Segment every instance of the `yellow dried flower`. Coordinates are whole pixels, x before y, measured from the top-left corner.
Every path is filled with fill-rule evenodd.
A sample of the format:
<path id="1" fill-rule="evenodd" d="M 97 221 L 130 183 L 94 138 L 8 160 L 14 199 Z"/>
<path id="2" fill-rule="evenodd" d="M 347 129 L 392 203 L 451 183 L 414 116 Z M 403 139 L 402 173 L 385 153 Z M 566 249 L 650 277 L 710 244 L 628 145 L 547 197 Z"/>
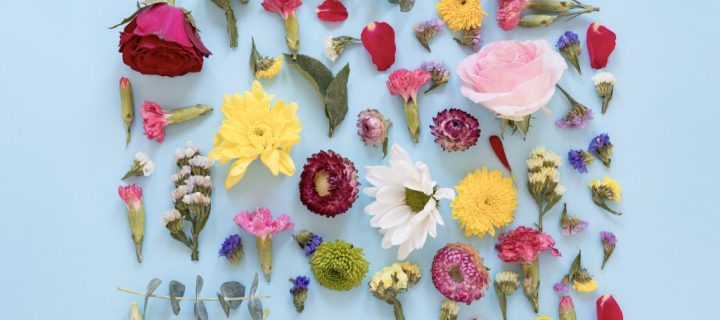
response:
<path id="1" fill-rule="evenodd" d="M 488 234 L 495 236 L 495 228 L 500 228 L 509 225 L 514 219 L 514 211 L 517 207 L 517 192 L 513 186 L 512 178 L 504 177 L 499 170 L 489 171 L 486 166 L 482 169 L 468 174 L 455 188 L 458 194 L 451 204 L 452 209 L 452 217 L 457 220 L 465 232 L 466 237 L 475 236 L 481 238 Z"/>
<path id="2" fill-rule="evenodd" d="M 540 315 L 535 318 L 535 320 L 553 320 L 553 318 L 549 316 L 545 315 Z"/>
<path id="3" fill-rule="evenodd" d="M 480 27 L 482 24 L 483 17 L 489 14 L 483 10 L 480 0 L 441 0 L 436 5 L 439 17 L 445 22 L 452 31 L 468 30 Z"/>
<path id="4" fill-rule="evenodd" d="M 277 57 L 273 58 L 265 58 L 261 59 L 257 66 L 257 70 L 254 76 L 259 79 L 270 79 L 277 75 L 280 71 L 282 67 L 282 56 L 278 55 Z"/>
<path id="5" fill-rule="evenodd" d="M 596 280 L 591 278 L 591 279 L 584 281 L 575 280 L 573 283 L 573 289 L 581 293 L 591 293 L 597 290 L 598 284 Z"/>

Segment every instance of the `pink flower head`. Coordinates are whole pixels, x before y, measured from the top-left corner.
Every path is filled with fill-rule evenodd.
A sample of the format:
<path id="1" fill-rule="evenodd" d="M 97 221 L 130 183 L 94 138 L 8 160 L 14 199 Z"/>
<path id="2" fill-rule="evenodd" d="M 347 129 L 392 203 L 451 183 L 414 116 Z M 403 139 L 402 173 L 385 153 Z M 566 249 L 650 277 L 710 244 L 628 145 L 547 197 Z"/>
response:
<path id="1" fill-rule="evenodd" d="M 389 78 L 386 83 L 387 87 L 392 95 L 400 95 L 405 102 L 411 101 L 417 101 L 417 91 L 431 79 L 430 73 L 420 68 L 410 71 L 403 68 L 397 70 L 390 74 Z"/>
<path id="2" fill-rule="evenodd" d="M 145 134 L 149 139 L 162 143 L 165 137 L 164 127 L 168 124 L 167 118 L 168 116 L 162 108 L 157 104 L 151 101 L 145 101 L 142 107 L 141 112 L 143 120 L 143 126 Z"/>
<path id="3" fill-rule="evenodd" d="M 276 13 L 280 14 L 285 20 L 290 16 L 295 14 L 297 8 L 303 4 L 301 0 L 264 0 L 261 4 L 265 10 Z"/>
<path id="4" fill-rule="evenodd" d="M 465 303 L 469 305 L 474 301 L 482 298 L 489 283 L 489 278 L 488 269 L 484 266 L 482 258 L 476 250 L 469 245 L 462 243 L 451 243 L 439 250 L 434 257 L 431 270 L 433 284 L 445 297 L 453 301 Z"/>
<path id="5" fill-rule="evenodd" d="M 234 217 L 234 221 L 238 226 L 257 237 L 271 237 L 275 234 L 284 231 L 292 229 L 294 226 L 290 217 L 284 214 L 280 215 L 276 220 L 273 220 L 272 214 L 268 208 L 260 208 L 253 212 L 244 211 Z"/>
<path id="6" fill-rule="evenodd" d="M 550 235 L 541 232 L 536 229 L 521 226 L 516 229 L 508 232 L 502 235 L 498 238 L 498 243 L 494 246 L 500 259 L 507 263 L 516 263 L 518 264 L 531 263 L 537 260 L 540 253 L 548 251 L 554 256 L 561 256 L 560 252 L 554 247 L 555 243 L 554 239 Z"/>
<path id="7" fill-rule="evenodd" d="M 141 188 L 134 184 L 130 184 L 126 186 L 119 185 L 118 190 L 119 195 L 129 210 L 134 210 L 139 208 L 142 204 L 143 196 Z"/>
<path id="8" fill-rule="evenodd" d="M 521 18 L 521 14 L 523 10 L 527 7 L 528 0 L 499 0 L 498 7 L 497 16 L 497 20 L 498 24 L 503 30 L 508 31 L 514 29 L 519 23 Z"/>

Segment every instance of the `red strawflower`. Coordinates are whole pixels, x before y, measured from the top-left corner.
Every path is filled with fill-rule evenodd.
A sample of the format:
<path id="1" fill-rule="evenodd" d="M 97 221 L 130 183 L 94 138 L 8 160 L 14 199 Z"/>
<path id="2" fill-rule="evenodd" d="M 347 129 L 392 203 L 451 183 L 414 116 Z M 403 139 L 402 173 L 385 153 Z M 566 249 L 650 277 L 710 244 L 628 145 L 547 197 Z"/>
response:
<path id="1" fill-rule="evenodd" d="M 603 295 L 598 299 L 596 303 L 597 313 L 597 320 L 623 320 L 623 314 L 618 304 L 615 300 L 612 295 Z"/>
<path id="2" fill-rule="evenodd" d="M 373 64 L 375 64 L 378 71 L 384 71 L 388 69 L 394 64 L 395 60 L 396 47 L 395 42 L 395 33 L 393 27 L 387 23 L 375 21 L 368 24 L 363 30 L 361 34 L 361 38 L 363 45 L 371 56 Z"/>
<path id="3" fill-rule="evenodd" d="M 587 30 L 586 41 L 592 69 L 601 69 L 606 67 L 610 56 L 614 50 L 616 45 L 616 34 L 612 31 L 596 22 L 590 25 Z"/>
<path id="4" fill-rule="evenodd" d="M 521 226 L 498 237 L 498 243 L 494 246 L 500 259 L 507 263 L 511 263 L 522 264 L 531 263 L 537 260 L 540 253 L 548 251 L 554 256 L 561 256 L 560 252 L 554 247 L 555 243 L 554 239 L 550 235 L 541 232 L 536 229 Z"/>
<path id="5" fill-rule="evenodd" d="M 328 22 L 338 22 L 346 20 L 348 16 L 348 12 L 346 7 L 338 0 L 326 0 L 316 8 L 316 12 L 320 20 Z"/>
<path id="6" fill-rule="evenodd" d="M 354 202 L 358 197 L 358 188 L 357 171 L 353 163 L 349 160 L 330 150 L 317 153 L 308 158 L 301 175 L 299 186 L 301 202 L 312 212 L 328 217 L 334 217 L 345 212 L 351 208 Z"/>

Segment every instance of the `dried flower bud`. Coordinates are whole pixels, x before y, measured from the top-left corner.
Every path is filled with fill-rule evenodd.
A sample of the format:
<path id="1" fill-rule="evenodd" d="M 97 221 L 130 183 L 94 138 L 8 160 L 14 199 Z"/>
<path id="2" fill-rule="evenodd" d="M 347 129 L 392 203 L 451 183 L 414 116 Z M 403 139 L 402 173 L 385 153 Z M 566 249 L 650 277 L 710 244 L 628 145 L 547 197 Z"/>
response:
<path id="1" fill-rule="evenodd" d="M 358 134 L 366 145 L 377 147 L 381 145 L 383 146 L 383 155 L 387 156 L 388 136 L 388 131 L 392 124 L 391 120 L 387 120 L 377 109 L 368 109 L 359 113 L 357 125 L 358 129 Z"/>
<path id="2" fill-rule="evenodd" d="M 413 26 L 413 30 L 417 39 L 426 50 L 431 51 L 429 44 L 429 41 L 441 30 L 443 29 L 444 25 L 441 20 L 437 19 L 430 19 L 432 20 L 423 21 Z"/>
<path id="3" fill-rule="evenodd" d="M 140 313 L 137 302 L 131 302 L 130 320 L 143 320 L 142 314 Z"/>
<path id="4" fill-rule="evenodd" d="M 134 120 L 134 104 L 132 86 L 128 78 L 122 77 L 120 80 L 121 113 L 125 125 L 126 131 L 126 145 L 128 145 L 131 139 L 131 127 Z"/>
<path id="5" fill-rule="evenodd" d="M 326 56 L 330 61 L 335 62 L 338 57 L 343 53 L 347 44 L 352 43 L 359 43 L 361 40 L 350 36 L 341 36 L 337 37 L 327 36 L 324 41 L 324 52 Z"/>
<path id="6" fill-rule="evenodd" d="M 222 244 L 218 252 L 219 256 L 227 258 L 227 259 L 231 264 L 235 265 L 239 264 L 242 259 L 244 255 L 244 251 L 241 239 L 239 235 L 234 234 L 227 237 Z"/>
<path id="7" fill-rule="evenodd" d="M 446 301 L 442 303 L 441 307 L 440 316 L 440 320 L 457 320 L 458 318 L 459 308 L 455 302 L 450 300 L 446 300 Z"/>
<path id="8" fill-rule="evenodd" d="M 293 287 L 289 290 L 293 298 L 293 303 L 298 313 L 301 313 L 304 309 L 305 302 L 307 298 L 308 292 L 309 278 L 305 276 L 299 276 L 289 281 L 293 283 Z"/>

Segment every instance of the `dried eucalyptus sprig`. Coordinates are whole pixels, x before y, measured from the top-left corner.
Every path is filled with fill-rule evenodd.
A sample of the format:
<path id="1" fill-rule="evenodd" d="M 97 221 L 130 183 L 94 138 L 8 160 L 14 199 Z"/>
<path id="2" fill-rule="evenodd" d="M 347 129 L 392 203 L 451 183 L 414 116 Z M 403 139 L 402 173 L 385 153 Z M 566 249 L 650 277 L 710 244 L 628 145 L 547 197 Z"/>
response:
<path id="1" fill-rule="evenodd" d="M 256 273 L 248 296 L 245 295 L 245 287 L 240 282 L 234 281 L 229 281 L 222 284 L 216 298 L 201 298 L 199 295 L 203 285 L 203 280 L 201 276 L 196 276 L 196 284 L 195 297 L 184 297 L 185 287 L 182 283 L 172 280 L 169 285 L 169 295 L 167 296 L 154 294 L 154 292 L 161 283 L 160 279 L 156 278 L 152 279 L 149 283 L 145 293 L 118 286 L 117 290 L 122 292 L 145 297 L 145 301 L 142 314 L 146 314 L 147 305 L 150 298 L 169 300 L 174 314 L 178 315 L 180 311 L 180 301 L 194 301 L 194 309 L 195 319 L 208 319 L 207 311 L 204 302 L 219 302 L 226 316 L 229 318 L 231 310 L 238 309 L 244 300 L 249 300 L 248 306 L 250 315 L 253 320 L 263 320 L 267 315 L 269 310 L 263 310 L 260 300 L 271 298 L 268 296 L 260 296 L 256 295 L 258 283 L 258 274 Z M 133 315 L 142 319 L 141 315 L 137 312 L 133 311 Z M 136 310 L 136 303 L 132 308 Z"/>

